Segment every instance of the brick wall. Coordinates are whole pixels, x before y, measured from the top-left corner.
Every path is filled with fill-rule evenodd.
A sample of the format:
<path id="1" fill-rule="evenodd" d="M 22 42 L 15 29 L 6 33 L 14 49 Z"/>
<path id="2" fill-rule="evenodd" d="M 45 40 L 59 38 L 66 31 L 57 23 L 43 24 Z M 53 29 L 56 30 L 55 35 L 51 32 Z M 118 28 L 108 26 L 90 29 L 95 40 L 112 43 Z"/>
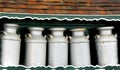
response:
<path id="1" fill-rule="evenodd" d="M 10 12 L 25 13 L 32 13 L 47 14 L 120 14 L 120 1 L 118 0 L 113 1 L 115 0 L 0 0 L 0 12 Z"/>

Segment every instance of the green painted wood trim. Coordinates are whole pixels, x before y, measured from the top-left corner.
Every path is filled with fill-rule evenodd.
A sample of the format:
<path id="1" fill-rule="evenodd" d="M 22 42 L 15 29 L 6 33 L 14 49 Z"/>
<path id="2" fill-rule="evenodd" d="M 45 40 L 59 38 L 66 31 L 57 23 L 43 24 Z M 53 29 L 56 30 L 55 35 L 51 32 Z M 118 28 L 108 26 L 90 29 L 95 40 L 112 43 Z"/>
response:
<path id="1" fill-rule="evenodd" d="M 91 21 L 96 20 L 98 21 L 99 20 L 114 21 L 120 21 L 120 14 L 116 15 L 79 15 L 75 14 L 77 15 L 71 14 L 39 14 L 25 13 L 10 13 L 0 12 L 0 18 L 4 18 L 15 19 L 23 19 L 27 18 L 41 20 L 45 20 L 45 19 L 49 20 L 53 19 L 62 20 L 66 20 L 71 21 L 76 19 L 81 20 Z"/>
<path id="2" fill-rule="evenodd" d="M 38 67 L 40 66 L 36 67 L 27 67 L 23 66 L 19 67 L 20 66 L 16 67 L 18 66 L 13 67 L 15 66 L 9 67 L 1 67 L 0 65 L 0 70 L 120 70 L 120 66 L 108 66 L 102 67 L 98 66 L 100 67 L 93 66 L 87 67 L 88 66 L 84 67 L 72 67 L 74 66 L 70 67 L 71 66 L 65 67 L 54 67 L 56 68 L 48 67 Z"/>

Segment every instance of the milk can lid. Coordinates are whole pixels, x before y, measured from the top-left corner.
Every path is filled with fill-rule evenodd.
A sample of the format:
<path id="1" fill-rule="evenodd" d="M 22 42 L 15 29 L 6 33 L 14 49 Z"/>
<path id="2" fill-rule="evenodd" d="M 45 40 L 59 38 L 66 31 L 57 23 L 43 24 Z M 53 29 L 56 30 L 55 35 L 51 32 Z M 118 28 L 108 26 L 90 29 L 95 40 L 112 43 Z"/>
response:
<path id="1" fill-rule="evenodd" d="M 101 30 L 105 30 L 112 29 L 115 27 L 111 26 L 107 26 L 109 27 L 100 27 L 97 29 Z"/>
<path id="2" fill-rule="evenodd" d="M 30 30 L 44 30 L 44 28 L 40 27 L 29 27 Z"/>
<path id="3" fill-rule="evenodd" d="M 50 28 L 50 30 L 54 30 L 55 32 L 55 30 L 57 31 L 66 30 L 66 29 L 61 27 L 58 27 L 54 28 Z"/>
<path id="4" fill-rule="evenodd" d="M 72 31 L 83 31 L 87 29 L 85 28 L 76 28 L 74 29 L 70 30 Z"/>
<path id="5" fill-rule="evenodd" d="M 3 25 L 6 27 L 18 27 L 20 25 L 13 23 L 7 23 Z"/>

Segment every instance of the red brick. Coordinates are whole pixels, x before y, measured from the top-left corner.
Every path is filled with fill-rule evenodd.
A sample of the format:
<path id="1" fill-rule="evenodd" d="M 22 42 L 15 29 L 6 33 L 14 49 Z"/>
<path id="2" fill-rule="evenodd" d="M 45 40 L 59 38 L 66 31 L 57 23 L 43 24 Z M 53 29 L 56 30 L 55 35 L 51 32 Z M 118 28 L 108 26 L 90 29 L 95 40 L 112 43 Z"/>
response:
<path id="1" fill-rule="evenodd" d="M 3 2 L 3 0 L 0 0 L 0 2 Z"/>
<path id="2" fill-rule="evenodd" d="M 3 11 L 6 12 L 18 12 L 18 9 L 7 8 L 3 8 Z"/>
<path id="3" fill-rule="evenodd" d="M 26 5 L 19 5 L 18 4 L 19 8 L 28 8 L 28 6 Z"/>
<path id="4" fill-rule="evenodd" d="M 114 12 L 110 11 L 106 11 L 107 14 L 112 14 Z"/>
<path id="5" fill-rule="evenodd" d="M 6 2 L 12 3 L 16 3 L 17 0 L 10 0 Z"/>
<path id="6" fill-rule="evenodd" d="M 0 7 L 4 7 L 4 5 L 0 3 Z"/>
<path id="7" fill-rule="evenodd" d="M 82 3 L 87 1 L 85 0 L 77 0 L 77 2 L 82 2 Z"/>
<path id="8" fill-rule="evenodd" d="M 35 0 L 27 0 L 30 2 L 37 1 Z"/>
<path id="9" fill-rule="evenodd" d="M 55 10 L 55 13 L 58 14 L 65 14 L 69 12 L 65 10 L 64 10 Z"/>
<path id="10" fill-rule="evenodd" d="M 112 11 L 116 11 L 114 10 L 119 11 L 120 11 L 120 7 L 104 7 L 104 10 Z M 103 8 L 103 7 L 102 6 L 102 8 Z"/>
<path id="11" fill-rule="evenodd" d="M 48 9 L 48 6 L 44 5 L 29 5 L 28 8 L 33 9 Z"/>
<path id="12" fill-rule="evenodd" d="M 3 8 L 0 8 L 0 11 L 3 12 Z"/>
<path id="13" fill-rule="evenodd" d="M 23 13 L 27 13 L 27 9 L 18 9 L 18 12 Z"/>
<path id="14" fill-rule="evenodd" d="M 105 11 L 94 11 L 98 14 L 101 14 L 104 15 L 108 13 Z"/>
<path id="15" fill-rule="evenodd" d="M 21 3 L 22 4 L 27 2 L 27 0 L 16 0 L 16 3 Z"/>
<path id="16" fill-rule="evenodd" d="M 32 9 L 28 9 L 27 12 L 30 13 L 45 13 L 45 10 L 40 10 Z"/>
<path id="17" fill-rule="evenodd" d="M 45 1 L 43 0 L 36 0 L 37 2 L 41 1 Z"/>
<path id="18" fill-rule="evenodd" d="M 113 15 L 114 14 L 120 14 L 120 11 L 111 11 Z"/>
<path id="19" fill-rule="evenodd" d="M 77 4 L 73 3 L 63 3 L 63 6 L 75 6 Z"/>
<path id="20" fill-rule="evenodd" d="M 31 1 L 27 2 L 27 4 L 31 5 L 35 5 L 39 4 L 44 5 L 49 4 L 45 2 L 39 2 L 35 1 L 29 2 Z"/>
<path id="21" fill-rule="evenodd" d="M 69 14 L 77 14 L 77 11 L 75 10 L 64 10 Z"/>
<path id="22" fill-rule="evenodd" d="M 26 0 L 3 0 L 3 3 L 15 3 L 13 4 L 22 3 L 22 4 L 28 1 Z"/>
<path id="23" fill-rule="evenodd" d="M 76 13 L 79 14 L 84 14 L 88 13 L 89 15 L 89 11 L 85 11 L 77 10 Z"/>
<path id="24" fill-rule="evenodd" d="M 114 3 L 110 4 L 106 4 L 109 6 L 120 7 L 120 4 L 117 4 Z"/>
<path id="25" fill-rule="evenodd" d="M 54 14 L 55 12 L 55 10 L 46 10 L 46 13 Z"/>
<path id="26" fill-rule="evenodd" d="M 4 2 L 2 3 L 8 2 L 9 4 L 9 0 L 1 0 Z"/>
<path id="27" fill-rule="evenodd" d="M 76 9 L 82 10 L 93 11 L 91 10 L 96 10 L 96 8 L 94 7 L 76 7 Z"/>
<path id="28" fill-rule="evenodd" d="M 38 2 L 32 1 L 28 1 L 27 4 L 31 4 L 29 5 L 34 4 L 40 4 Z"/>
<path id="29" fill-rule="evenodd" d="M 109 0 L 92 0 L 95 2 L 103 2 L 106 3 L 111 1 Z"/>
<path id="30" fill-rule="evenodd" d="M 75 14 L 76 14 L 78 13 L 74 10 L 68 10 L 68 13 Z"/>
<path id="31" fill-rule="evenodd" d="M 78 0 L 63 0 L 63 2 L 72 2 L 76 3 Z"/>
<path id="32" fill-rule="evenodd" d="M 61 9 L 62 11 L 63 7 L 64 6 L 49 6 L 48 9 L 59 9 L 60 10 Z"/>
<path id="33" fill-rule="evenodd" d="M 22 8 L 20 9 L 24 8 L 28 8 L 27 5 L 23 4 L 7 4 L 6 8 L 7 7 L 12 8 L 19 8 L 17 9 Z"/>
<path id="34" fill-rule="evenodd" d="M 63 0 L 44 0 L 44 2 L 63 2 Z"/>

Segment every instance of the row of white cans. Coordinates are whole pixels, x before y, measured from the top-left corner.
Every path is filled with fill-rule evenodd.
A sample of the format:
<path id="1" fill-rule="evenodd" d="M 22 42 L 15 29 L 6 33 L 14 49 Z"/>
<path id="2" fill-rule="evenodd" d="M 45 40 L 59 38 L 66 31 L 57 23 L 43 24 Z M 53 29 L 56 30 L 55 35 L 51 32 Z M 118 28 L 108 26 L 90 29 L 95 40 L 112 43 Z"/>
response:
<path id="1" fill-rule="evenodd" d="M 26 54 L 25 65 L 28 66 L 45 66 L 46 64 L 46 43 L 47 43 L 46 39 L 42 36 L 42 32 L 44 29 L 45 28 L 37 27 L 31 27 L 29 28 L 30 32 L 29 37 L 26 38 Z M 117 45 L 117 41 L 116 37 L 112 34 L 112 29 L 115 27 L 101 27 L 97 29 L 100 31 L 100 35 L 98 36 L 96 36 L 96 44 L 98 59 L 99 65 L 103 66 L 106 65 L 117 65 L 118 63 Z M 21 42 L 20 38 L 16 33 L 16 32 L 18 25 L 16 24 L 4 24 L 5 32 L 4 30 L 5 35 L 2 36 L 2 49 L 1 64 L 4 66 L 12 66 L 19 65 L 20 55 L 20 42 Z M 65 31 L 65 28 L 50 28 L 51 32 L 52 30 L 52 35 L 50 39 L 48 41 L 48 63 L 49 65 L 54 67 L 61 66 L 67 66 L 68 64 L 68 38 L 67 40 L 65 36 L 64 38 L 63 32 Z M 73 35 L 71 39 L 70 40 L 70 46 L 71 64 L 74 66 L 84 66 L 91 65 L 89 40 L 88 39 L 85 35 L 84 33 L 86 29 L 84 28 L 75 28 L 77 29 L 72 29 Z"/>

